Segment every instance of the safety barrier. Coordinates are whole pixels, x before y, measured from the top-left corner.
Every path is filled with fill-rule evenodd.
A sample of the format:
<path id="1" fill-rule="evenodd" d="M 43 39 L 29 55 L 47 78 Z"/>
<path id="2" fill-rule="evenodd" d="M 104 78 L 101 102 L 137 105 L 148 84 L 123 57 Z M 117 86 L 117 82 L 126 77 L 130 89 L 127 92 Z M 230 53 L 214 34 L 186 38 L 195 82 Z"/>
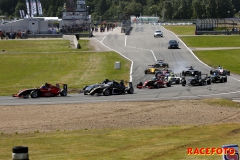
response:
<path id="1" fill-rule="evenodd" d="M 142 22 L 144 23 L 132 23 L 135 25 L 159 25 L 163 26 L 168 25 L 191 25 L 195 24 L 191 22 L 186 22 L 172 23 L 146 23 Z"/>

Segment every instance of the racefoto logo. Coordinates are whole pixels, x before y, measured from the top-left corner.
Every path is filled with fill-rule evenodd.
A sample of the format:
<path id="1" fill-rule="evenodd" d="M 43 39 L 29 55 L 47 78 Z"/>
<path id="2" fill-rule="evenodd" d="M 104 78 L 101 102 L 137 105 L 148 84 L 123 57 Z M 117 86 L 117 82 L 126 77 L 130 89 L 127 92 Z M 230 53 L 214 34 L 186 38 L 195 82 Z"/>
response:
<path id="1" fill-rule="evenodd" d="M 223 145 L 222 148 L 187 148 L 187 155 L 200 155 L 204 156 L 209 155 L 207 156 L 212 155 L 222 155 L 222 160 L 239 160 L 239 158 L 238 145 L 234 144 L 230 144 L 232 145 Z"/>

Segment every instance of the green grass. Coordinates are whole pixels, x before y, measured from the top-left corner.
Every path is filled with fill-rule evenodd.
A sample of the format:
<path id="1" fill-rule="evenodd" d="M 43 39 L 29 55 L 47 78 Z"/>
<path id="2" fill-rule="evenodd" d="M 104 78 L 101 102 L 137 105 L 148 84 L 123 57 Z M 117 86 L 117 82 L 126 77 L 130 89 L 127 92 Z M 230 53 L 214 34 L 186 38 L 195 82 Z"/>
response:
<path id="1" fill-rule="evenodd" d="M 231 71 L 231 73 L 233 73 L 240 74 L 240 69 L 239 71 L 240 65 L 240 61 L 239 57 L 240 53 L 240 50 L 214 50 L 210 51 L 194 51 L 194 53 L 200 60 L 204 62 L 210 66 L 215 66 L 215 67 L 220 65 L 224 67 L 226 69 Z"/>
<path id="2" fill-rule="evenodd" d="M 114 52 L 91 52 L 87 40 L 79 40 L 82 47 L 82 50 L 71 49 L 69 41 L 62 40 L 54 41 L 47 40 L 43 41 L 40 41 L 1 41 L 5 49 L 5 52 L 2 52 L 0 58 L 1 62 L 0 85 L 0 95 L 11 95 L 18 92 L 21 89 L 37 87 L 46 82 L 54 84 L 59 82 L 68 84 L 69 90 L 77 92 L 84 86 L 89 84 L 102 82 L 105 78 L 112 79 L 129 81 L 130 62 Z M 121 62 L 121 70 L 114 70 L 114 64 L 117 60 Z"/>
<path id="3" fill-rule="evenodd" d="M 153 128 L 147 128 L 113 129 L 91 130 L 69 131 L 57 131 L 49 133 L 38 133 L 16 134 L 0 134 L 1 141 L 0 145 L 1 149 L 0 156 L 2 160 L 10 159 L 11 155 L 11 148 L 20 145 L 29 147 L 29 159 L 54 160 L 63 160 L 67 159 L 76 160 L 80 159 L 83 160 L 93 160 L 97 159 L 101 160 L 120 159 L 129 159 L 133 160 L 146 159 L 159 159 L 163 160 L 176 159 L 203 159 L 216 160 L 222 157 L 218 155 L 205 156 L 195 155 L 187 155 L 187 148 L 220 148 L 226 144 L 240 144 L 240 134 L 239 130 L 240 126 L 239 124 L 221 124 L 217 125 L 191 126 L 176 126 Z"/>
<path id="4" fill-rule="evenodd" d="M 6 160 L 11 158 L 11 147 L 22 145 L 29 147 L 29 159 L 54 160 L 79 159 L 84 160 L 107 159 L 130 159 L 135 160 L 144 159 L 148 160 L 157 159 L 165 160 L 174 159 L 205 159 L 214 160 L 221 159 L 220 155 L 202 156 L 187 156 L 187 148 L 213 147 L 218 148 L 225 144 L 240 144 L 240 124 L 219 124 L 217 125 L 211 125 L 193 126 L 189 125 L 183 126 L 175 126 L 152 128 L 107 129 L 97 130 L 91 130 L 87 129 L 78 131 L 64 131 L 58 130 L 54 132 L 46 133 L 41 133 L 38 130 L 32 133 L 21 134 L 17 131 L 12 134 L 0 133 L 0 146 L 1 150 L 0 155 L 0 160 Z M 0 41 L 0 45 L 7 51 L 0 54 L 1 65 L 0 78 L 0 95 L 9 95 L 23 88 L 36 87 L 45 82 L 63 82 L 71 84 L 69 88 L 80 88 L 84 85 L 102 81 L 102 79 L 111 77 L 115 79 L 129 79 L 129 72 L 130 62 L 113 52 L 91 52 L 87 41 L 80 40 L 81 50 L 72 50 L 69 41 L 46 41 L 13 41 Z M 218 65 L 220 64 L 234 72 L 239 73 L 238 69 L 238 50 L 223 51 L 199 51 L 195 52 L 198 57 L 209 65 Z M 219 107 L 224 106 L 239 108 L 239 103 L 224 99 L 201 100 L 207 104 L 215 105 Z M 219 40 L 220 45 L 211 42 L 215 39 L 208 39 L 204 44 L 212 43 L 212 48 L 215 45 L 224 47 L 233 39 L 225 39 L 224 43 Z M 177 30 L 175 34 L 191 34 L 191 28 L 187 28 L 185 32 L 181 26 L 174 26 L 173 29 Z M 121 61 L 122 65 L 122 70 L 114 70 L 114 61 Z M 204 39 L 192 39 L 192 44 L 201 44 Z M 237 39 L 232 42 L 237 45 Z"/>
<path id="5" fill-rule="evenodd" d="M 172 26 L 168 25 L 168 26 L 166 25 L 163 27 L 173 32 L 177 35 L 195 35 L 195 30 L 196 26 L 194 25 L 180 25 Z"/>
<path id="6" fill-rule="evenodd" d="M 183 36 L 179 38 L 184 41 L 185 44 L 189 47 L 240 47 L 240 40 L 239 36 Z"/>

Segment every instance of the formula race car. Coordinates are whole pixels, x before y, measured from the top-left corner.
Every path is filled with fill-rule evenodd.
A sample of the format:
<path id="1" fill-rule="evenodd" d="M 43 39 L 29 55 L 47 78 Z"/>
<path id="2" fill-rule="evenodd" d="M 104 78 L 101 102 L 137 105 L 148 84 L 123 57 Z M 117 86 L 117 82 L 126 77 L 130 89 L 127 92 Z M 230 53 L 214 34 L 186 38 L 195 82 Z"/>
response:
<path id="1" fill-rule="evenodd" d="M 167 77 L 169 82 L 170 80 L 172 83 L 173 84 L 180 84 L 181 82 L 181 77 L 179 77 L 175 74 L 174 73 L 170 73 L 168 77 Z"/>
<path id="2" fill-rule="evenodd" d="M 129 82 L 129 86 L 127 88 L 125 85 L 123 80 L 122 80 L 119 82 L 118 82 L 114 80 L 110 81 L 107 79 L 100 84 L 95 84 L 87 86 L 84 87 L 83 90 L 84 95 L 94 95 L 94 94 L 107 96 L 112 95 L 116 95 L 128 93 L 128 94 L 132 94 L 134 93 L 134 89 L 132 85 L 132 82 Z"/>
<path id="3" fill-rule="evenodd" d="M 222 68 L 224 67 L 218 66 L 219 67 L 212 70 L 210 70 L 210 74 L 211 76 L 214 72 L 218 72 L 220 75 L 225 76 L 230 76 L 230 71 L 225 69 Z"/>
<path id="4" fill-rule="evenodd" d="M 168 63 L 165 63 L 164 60 L 158 60 L 156 64 L 154 65 L 160 65 L 160 67 L 165 68 L 169 68 L 169 67 Z"/>
<path id="5" fill-rule="evenodd" d="M 163 70 L 156 72 L 155 77 L 159 78 L 157 77 L 161 76 L 159 77 L 164 76 L 166 77 L 168 81 L 171 81 L 171 84 L 180 84 L 181 82 L 181 77 L 177 77 L 177 75 L 172 72 L 174 71 L 170 70 L 166 69 L 167 70 Z"/>
<path id="6" fill-rule="evenodd" d="M 45 84 L 38 88 L 36 88 L 20 90 L 19 93 L 15 94 L 13 94 L 13 97 L 30 98 L 28 97 L 31 96 L 31 98 L 44 97 L 52 97 L 60 95 L 63 96 L 67 96 L 67 84 L 57 83 L 56 86 L 54 86 L 48 83 L 45 83 Z"/>
<path id="7" fill-rule="evenodd" d="M 182 77 L 181 84 L 182 82 L 182 86 L 187 86 L 185 85 L 192 86 L 200 86 L 209 85 L 211 84 L 211 80 L 208 76 L 206 73 L 206 75 L 203 79 L 201 75 L 196 75 L 194 76 L 189 78 L 188 81 L 187 81 L 185 77 Z M 204 75 L 203 73 L 202 75 Z"/>
<path id="8" fill-rule="evenodd" d="M 153 64 L 154 65 L 149 65 L 150 67 L 145 70 L 144 73 L 147 74 L 154 74 L 158 71 L 165 69 L 169 67 L 168 63 L 163 62 L 163 60 L 158 60 L 157 63 Z"/>
<path id="9" fill-rule="evenodd" d="M 182 72 L 182 76 L 190 76 L 201 75 L 201 71 L 199 71 L 195 69 L 191 66 L 189 67 L 185 67 L 190 69 L 186 70 L 183 70 Z"/>
<path id="10" fill-rule="evenodd" d="M 137 88 L 141 89 L 144 88 L 148 88 L 150 89 L 157 88 L 157 89 L 161 87 L 166 87 L 164 86 L 169 87 L 171 87 L 171 83 L 172 84 L 170 80 L 169 82 L 165 76 L 161 76 L 163 77 L 157 77 L 159 78 L 153 77 L 153 79 L 151 80 L 147 80 L 143 83 L 144 82 L 140 82 L 137 84 Z"/>
<path id="11" fill-rule="evenodd" d="M 220 74 L 218 71 L 214 71 L 210 76 L 210 78 L 213 83 L 218 82 L 222 83 L 227 82 L 227 78 L 226 74 L 225 76 Z"/>

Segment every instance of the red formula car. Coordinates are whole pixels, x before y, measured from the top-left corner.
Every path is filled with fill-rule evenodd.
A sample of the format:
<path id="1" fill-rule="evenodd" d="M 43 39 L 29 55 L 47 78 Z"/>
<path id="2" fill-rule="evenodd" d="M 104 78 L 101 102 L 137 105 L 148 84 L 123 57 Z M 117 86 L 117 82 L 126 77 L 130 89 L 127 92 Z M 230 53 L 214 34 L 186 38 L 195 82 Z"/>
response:
<path id="1" fill-rule="evenodd" d="M 168 81 L 166 77 L 162 76 L 157 78 L 155 77 L 151 80 L 146 80 L 144 83 L 140 82 L 137 84 L 137 88 L 141 89 L 143 88 L 147 88 L 151 89 L 155 88 L 159 89 L 157 88 L 168 86 L 166 87 L 171 87 L 171 81 Z"/>
<path id="2" fill-rule="evenodd" d="M 67 96 L 67 84 L 64 84 L 58 83 L 54 86 L 48 83 L 44 83 L 46 84 L 41 86 L 42 87 L 29 89 L 20 90 L 19 93 L 15 94 L 13 94 L 13 97 L 28 98 L 30 96 L 32 97 L 30 98 L 45 97 L 52 97 L 61 95 L 62 96 Z"/>

